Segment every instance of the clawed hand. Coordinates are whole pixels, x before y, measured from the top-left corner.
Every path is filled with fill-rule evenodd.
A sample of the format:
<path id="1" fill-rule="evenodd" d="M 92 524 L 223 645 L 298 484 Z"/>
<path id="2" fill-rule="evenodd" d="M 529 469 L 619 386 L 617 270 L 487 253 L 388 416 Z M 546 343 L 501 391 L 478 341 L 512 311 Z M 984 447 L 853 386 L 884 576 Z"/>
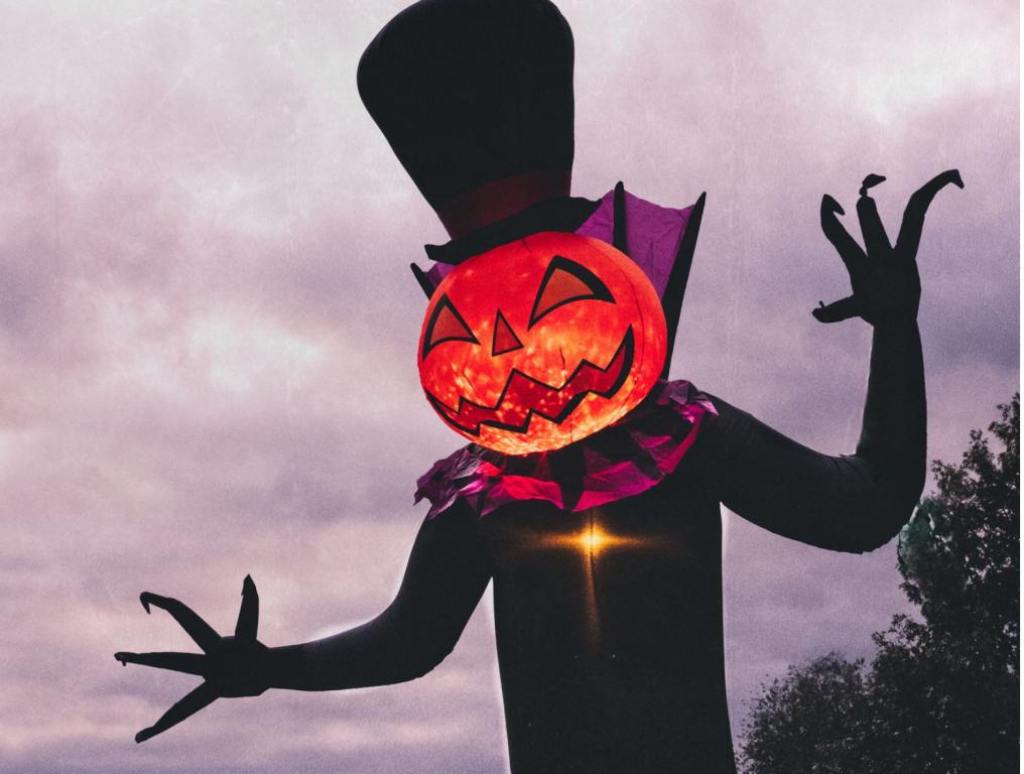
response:
<path id="1" fill-rule="evenodd" d="M 864 242 L 863 249 L 849 234 L 836 216 L 846 214 L 838 202 L 827 194 L 823 197 L 821 207 L 821 224 L 825 235 L 835 247 L 849 271 L 853 294 L 826 306 L 823 302 L 812 312 L 817 320 L 827 323 L 836 322 L 857 316 L 874 325 L 916 318 L 920 297 L 920 283 L 916 260 L 926 212 L 934 196 L 950 182 L 963 189 L 963 184 L 958 170 L 948 170 L 932 179 L 912 195 L 907 205 L 896 244 L 891 245 L 881 221 L 874 201 L 868 194 L 868 190 L 884 181 L 884 177 L 872 174 L 864 179 L 857 204 L 857 211 Z"/>
<path id="2" fill-rule="evenodd" d="M 264 666 L 268 649 L 257 640 L 259 601 L 257 590 L 250 576 L 246 576 L 242 589 L 242 601 L 233 637 L 222 637 L 189 607 L 177 600 L 146 592 L 141 594 L 140 601 L 148 614 L 151 605 L 166 610 L 203 650 L 203 654 L 168 652 L 139 653 L 119 652 L 113 656 L 124 665 L 131 663 L 203 676 L 204 682 L 177 702 L 152 726 L 137 733 L 134 741 L 142 742 L 176 725 L 221 697 L 257 696 L 267 689 Z"/>

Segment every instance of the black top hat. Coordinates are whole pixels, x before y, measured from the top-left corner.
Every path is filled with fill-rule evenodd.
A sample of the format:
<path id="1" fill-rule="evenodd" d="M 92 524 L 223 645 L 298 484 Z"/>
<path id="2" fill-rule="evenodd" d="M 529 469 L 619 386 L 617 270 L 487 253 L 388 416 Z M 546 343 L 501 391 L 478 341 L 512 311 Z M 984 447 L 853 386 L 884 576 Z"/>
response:
<path id="1" fill-rule="evenodd" d="M 570 27 L 555 6 L 546 0 L 421 0 L 395 16 L 370 43 L 358 66 L 358 86 L 362 100 L 417 186 L 451 232 L 461 231 L 462 209 L 481 206 L 479 191 L 485 199 L 505 199 L 495 210 L 495 218 L 505 216 L 518 189 L 550 189 L 549 195 L 567 195 L 573 158 L 573 42 Z M 526 191 L 527 199 L 538 200 L 537 190 Z M 470 220 L 479 225 L 479 214 Z"/>

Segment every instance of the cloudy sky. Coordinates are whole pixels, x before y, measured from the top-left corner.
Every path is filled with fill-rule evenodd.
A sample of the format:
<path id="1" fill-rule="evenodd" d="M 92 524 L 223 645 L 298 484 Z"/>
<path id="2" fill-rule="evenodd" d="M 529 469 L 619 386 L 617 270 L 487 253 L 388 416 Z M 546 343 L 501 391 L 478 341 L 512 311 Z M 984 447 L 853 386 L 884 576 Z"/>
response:
<path id="1" fill-rule="evenodd" d="M 180 596 L 224 629 L 232 625 L 242 578 L 251 571 L 262 593 L 264 641 L 273 645 L 306 640 L 370 618 L 390 601 L 424 508 L 411 505 L 414 478 L 461 443 L 434 416 L 418 390 L 414 350 L 424 302 L 405 266 L 445 235 L 357 100 L 354 73 L 361 49 L 403 2 L 0 1 L 0 621 L 0 770 L 14 772 L 503 772 L 506 765 L 489 601 L 480 607 L 451 659 L 422 681 L 393 688 L 315 695 L 271 692 L 258 699 L 221 701 L 166 736 L 137 747 L 130 740 L 193 684 L 195 678 L 116 666 L 114 649 L 189 649 L 190 642 L 168 618 L 144 614 L 136 598 L 142 589 Z M 819 326 L 808 310 L 847 293 L 845 270 L 817 229 L 817 204 L 825 191 L 852 205 L 860 179 L 871 171 L 889 176 L 876 195 L 883 217 L 896 224 L 908 193 L 938 171 L 958 166 L 968 187 L 943 191 L 931 210 L 920 254 L 925 290 L 921 313 L 929 389 L 930 456 L 956 459 L 971 428 L 987 425 L 1018 382 L 1018 10 L 1014 2 L 764 0 L 760 2 L 562 0 L 577 40 L 577 194 L 599 196 L 621 178 L 638 196 L 680 206 L 708 191 L 707 209 L 675 355 L 674 371 L 806 443 L 832 453 L 852 451 L 858 431 L 870 332 L 861 322 Z M 867 556 L 836 555 L 788 542 L 724 514 L 729 693 L 736 730 L 759 683 L 798 661 L 835 648 L 852 655 L 869 653 L 869 635 L 902 606 L 892 544 Z"/>

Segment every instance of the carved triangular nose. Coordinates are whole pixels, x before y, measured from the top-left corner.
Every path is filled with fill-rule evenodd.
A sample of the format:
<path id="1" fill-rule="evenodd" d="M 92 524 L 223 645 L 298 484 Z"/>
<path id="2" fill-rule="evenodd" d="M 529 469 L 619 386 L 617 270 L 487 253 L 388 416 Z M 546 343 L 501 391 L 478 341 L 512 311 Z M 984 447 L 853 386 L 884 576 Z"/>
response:
<path id="1" fill-rule="evenodd" d="M 496 356 L 522 348 L 523 345 L 499 310 L 496 317 L 494 328 L 494 334 L 492 344 L 492 355 Z"/>

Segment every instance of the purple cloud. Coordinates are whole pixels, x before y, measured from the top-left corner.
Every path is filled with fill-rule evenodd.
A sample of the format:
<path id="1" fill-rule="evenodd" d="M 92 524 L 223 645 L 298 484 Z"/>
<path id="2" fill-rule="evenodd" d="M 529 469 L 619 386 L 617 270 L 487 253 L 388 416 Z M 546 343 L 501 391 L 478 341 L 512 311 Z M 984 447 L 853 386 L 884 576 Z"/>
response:
<path id="1" fill-rule="evenodd" d="M 191 685 L 189 678 L 120 669 L 109 655 L 117 649 L 189 647 L 170 620 L 145 616 L 136 600 L 143 587 L 182 597 L 223 628 L 231 623 L 242 576 L 252 571 L 263 594 L 266 642 L 295 642 L 372 617 L 391 600 L 422 512 L 411 505 L 415 477 L 461 442 L 435 419 L 416 382 L 415 347 L 424 302 L 405 265 L 445 236 L 357 100 L 354 67 L 364 44 L 401 5 L 156 5 L 126 1 L 99 6 L 46 2 L 1 9 L 0 148 L 0 484 L 5 538 L 0 543 L 5 690 L 0 698 L 0 769 L 24 772 L 504 771 L 505 755 L 493 636 L 485 603 L 451 658 L 427 678 L 402 687 L 315 696 L 282 693 L 215 705 L 184 727 L 139 748 L 130 739 Z M 562 2 L 577 40 L 577 193 L 597 197 L 622 178 L 637 195 L 667 205 L 685 205 L 707 190 L 707 208 L 681 325 L 674 371 L 822 451 L 850 451 L 856 441 L 869 335 L 862 325 L 818 326 L 809 309 L 846 293 L 844 268 L 817 229 L 817 205 L 825 191 L 849 204 L 864 174 L 880 171 L 890 179 L 875 195 L 892 228 L 910 191 L 939 170 L 959 166 L 968 187 L 941 194 L 930 213 L 920 257 L 925 291 L 921 314 L 929 383 L 930 455 L 956 459 L 971 428 L 985 425 L 1018 382 L 1018 9 L 1007 1 L 945 7 L 915 3 L 618 6 Z M 841 557 L 782 540 L 727 514 L 725 563 L 729 690 L 735 730 L 757 684 L 796 661 L 833 648 L 860 655 L 901 602 L 892 545 L 865 557 Z"/>

